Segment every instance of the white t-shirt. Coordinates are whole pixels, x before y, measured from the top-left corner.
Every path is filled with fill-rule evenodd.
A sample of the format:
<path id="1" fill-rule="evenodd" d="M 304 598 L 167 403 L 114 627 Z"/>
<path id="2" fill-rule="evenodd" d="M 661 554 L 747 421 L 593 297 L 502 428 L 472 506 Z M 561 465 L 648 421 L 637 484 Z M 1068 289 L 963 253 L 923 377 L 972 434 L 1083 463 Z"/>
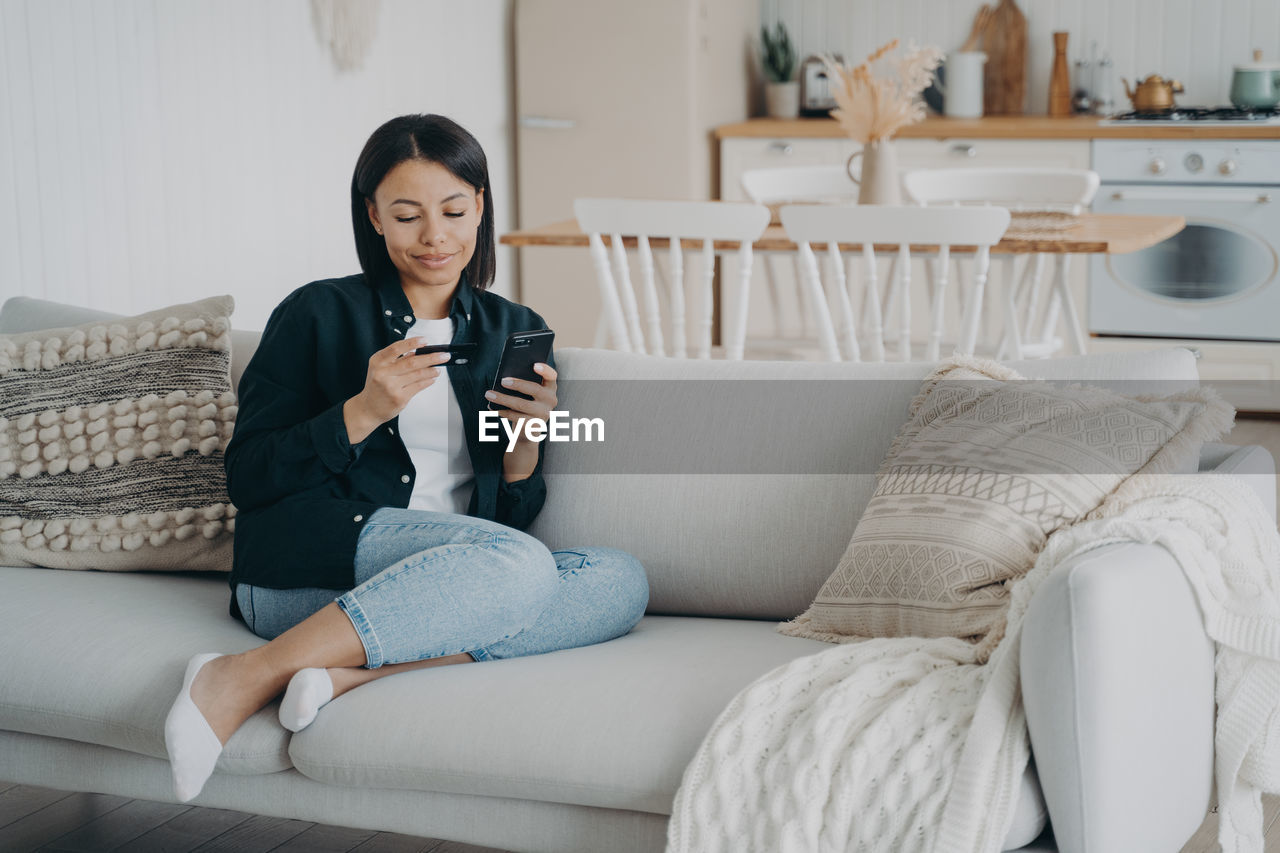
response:
<path id="1" fill-rule="evenodd" d="M 414 396 L 399 416 L 400 435 L 409 453 L 416 472 L 409 508 L 462 514 L 467 510 L 474 484 L 474 475 L 467 447 L 461 411 L 447 374 L 446 361 L 434 383 Z M 420 319 L 408 330 L 406 337 L 422 336 L 431 344 L 446 344 L 451 342 L 454 330 L 451 318 Z"/>

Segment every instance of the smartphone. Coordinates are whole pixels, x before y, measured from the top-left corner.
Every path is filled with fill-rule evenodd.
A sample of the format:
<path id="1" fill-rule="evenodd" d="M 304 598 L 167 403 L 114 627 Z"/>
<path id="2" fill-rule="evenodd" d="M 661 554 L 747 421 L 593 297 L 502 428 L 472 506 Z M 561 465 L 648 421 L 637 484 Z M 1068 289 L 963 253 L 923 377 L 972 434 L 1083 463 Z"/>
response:
<path id="1" fill-rule="evenodd" d="M 550 357 L 554 332 L 550 329 L 511 333 L 505 343 L 500 359 L 492 390 L 524 399 L 533 399 L 529 395 L 501 386 L 502 378 L 511 377 L 540 383 L 542 378 L 532 369 L 535 363 L 547 363 Z M 502 406 L 491 401 L 488 406 L 490 410 L 502 410 Z"/>
<path id="2" fill-rule="evenodd" d="M 419 347 L 414 350 L 414 355 L 423 355 L 444 352 L 448 352 L 451 356 L 450 361 L 459 364 L 466 364 L 477 348 L 475 341 L 451 344 L 436 344 Z"/>

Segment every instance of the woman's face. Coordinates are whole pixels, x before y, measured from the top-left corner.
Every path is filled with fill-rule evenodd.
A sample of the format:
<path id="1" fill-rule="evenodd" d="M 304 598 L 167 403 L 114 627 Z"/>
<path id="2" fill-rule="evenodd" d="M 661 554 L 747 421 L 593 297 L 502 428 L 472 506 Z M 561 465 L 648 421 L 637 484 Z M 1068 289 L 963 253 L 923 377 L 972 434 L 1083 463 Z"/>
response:
<path id="1" fill-rule="evenodd" d="M 421 160 L 405 160 L 390 170 L 375 190 L 373 203 L 367 203 L 370 218 L 374 226 L 385 238 L 387 250 L 406 290 L 421 286 L 451 292 L 474 254 L 484 203 L 483 192 L 461 180 L 439 163 Z"/>

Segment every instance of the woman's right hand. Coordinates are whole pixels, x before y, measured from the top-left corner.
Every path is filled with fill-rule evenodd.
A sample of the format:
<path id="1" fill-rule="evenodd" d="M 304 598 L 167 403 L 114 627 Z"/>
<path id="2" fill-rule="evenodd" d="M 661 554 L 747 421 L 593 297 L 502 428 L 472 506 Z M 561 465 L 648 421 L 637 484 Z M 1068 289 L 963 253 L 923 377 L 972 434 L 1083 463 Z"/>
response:
<path id="1" fill-rule="evenodd" d="M 416 337 L 394 343 L 372 355 L 369 359 L 365 384 L 361 392 L 346 401 L 343 411 L 349 442 L 354 445 L 360 443 L 382 424 L 397 416 L 405 407 L 413 396 L 434 383 L 440 374 L 440 366 L 449 360 L 449 353 L 433 353 L 419 356 L 414 354 L 414 349 L 428 344 L 424 338 Z"/>

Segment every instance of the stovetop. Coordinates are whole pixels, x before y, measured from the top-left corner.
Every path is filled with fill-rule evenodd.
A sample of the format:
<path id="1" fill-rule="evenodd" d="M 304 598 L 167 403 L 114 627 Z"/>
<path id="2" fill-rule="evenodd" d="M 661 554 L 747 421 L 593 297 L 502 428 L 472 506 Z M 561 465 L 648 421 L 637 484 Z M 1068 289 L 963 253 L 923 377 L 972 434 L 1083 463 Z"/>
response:
<path id="1" fill-rule="evenodd" d="M 1199 124 L 1280 124 L 1280 108 L 1266 107 L 1243 109 L 1231 106 L 1223 107 L 1177 107 L 1161 111 L 1133 111 L 1115 115 L 1101 121 L 1104 125 L 1117 123 L 1134 124 L 1156 124 L 1163 125 L 1171 123 L 1193 122 Z"/>

